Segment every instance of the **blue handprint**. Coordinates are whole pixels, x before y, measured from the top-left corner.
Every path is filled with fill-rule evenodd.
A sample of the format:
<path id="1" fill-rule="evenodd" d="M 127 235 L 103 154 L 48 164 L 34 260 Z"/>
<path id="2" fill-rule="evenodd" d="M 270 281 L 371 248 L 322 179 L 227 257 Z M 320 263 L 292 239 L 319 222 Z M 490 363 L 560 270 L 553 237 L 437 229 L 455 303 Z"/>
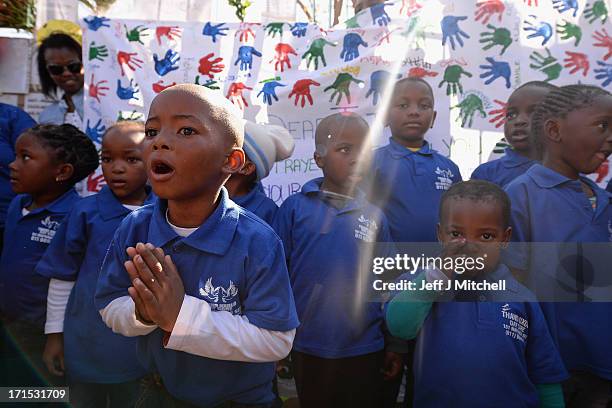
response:
<path id="1" fill-rule="evenodd" d="M 370 7 L 371 14 L 372 16 L 372 20 L 373 24 L 377 24 L 380 26 L 387 26 L 391 19 L 386 12 L 384 7 L 387 5 L 392 5 L 392 3 L 379 3 Z"/>
<path id="2" fill-rule="evenodd" d="M 240 70 L 247 70 L 252 68 L 253 55 L 260 57 L 263 55 L 252 46 L 241 46 L 238 51 L 238 57 L 234 64 L 236 66 L 240 60 Z"/>
<path id="3" fill-rule="evenodd" d="M 370 77 L 370 88 L 367 92 L 365 96 L 367 99 L 371 95 L 373 95 L 373 105 L 376 106 L 378 102 L 381 93 L 384 92 L 386 85 L 391 77 L 391 73 L 383 70 L 373 71 Z M 401 74 L 397 74 L 397 79 L 401 78 Z"/>
<path id="4" fill-rule="evenodd" d="M 86 123 L 86 135 L 93 141 L 97 143 L 101 143 L 104 134 L 106 130 L 106 126 L 101 123 L 101 119 L 98 120 L 96 124 L 92 127 L 90 127 L 90 123 L 89 118 Z"/>
<path id="5" fill-rule="evenodd" d="M 179 67 L 176 65 L 180 59 L 177 52 L 170 49 L 168 49 L 163 59 L 159 60 L 157 54 L 154 54 L 153 57 L 155 64 L 155 70 L 159 76 L 163 76 L 167 74 L 172 71 L 177 70 Z"/>
<path id="6" fill-rule="evenodd" d="M 485 78 L 490 77 L 485 81 L 485 85 L 488 85 L 498 78 L 505 78 L 506 88 L 511 88 L 510 78 L 511 74 L 511 70 L 510 66 L 507 62 L 499 61 L 495 61 L 495 59 L 491 57 L 486 58 L 490 65 L 480 65 L 481 70 L 482 69 L 486 71 L 480 74 L 480 78 Z"/>
<path id="7" fill-rule="evenodd" d="M 207 36 L 211 36 L 214 44 L 216 41 L 216 37 L 217 35 L 221 36 L 225 36 L 228 35 L 224 32 L 230 28 L 226 27 L 223 27 L 225 23 L 221 23 L 214 25 L 213 25 L 209 22 L 207 22 L 204 27 L 202 33 L 203 35 Z"/>
<path id="8" fill-rule="evenodd" d="M 577 0 L 553 0 L 553 6 L 559 13 L 563 13 L 566 11 L 570 10 L 574 10 L 573 12 L 573 16 L 576 17 L 578 10 L 579 5 Z"/>
<path id="9" fill-rule="evenodd" d="M 298 37 L 304 37 L 306 34 L 308 23 L 303 23 L 297 22 L 290 27 L 290 30 L 293 36 Z"/>
<path id="10" fill-rule="evenodd" d="M 467 39 L 471 37 L 468 34 L 461 30 L 458 25 L 459 21 L 466 20 L 468 16 L 445 16 L 441 22 L 441 28 L 443 36 L 442 41 L 443 47 L 449 39 L 453 51 L 455 48 L 455 38 L 462 48 L 464 44 L 462 36 Z"/>
<path id="11" fill-rule="evenodd" d="M 117 79 L 117 89 L 116 93 L 119 98 L 123 100 L 138 99 L 135 95 L 139 90 L 137 84 L 134 84 L 134 79 L 130 79 L 129 85 L 125 87 L 122 86 L 120 79 Z"/>
<path id="12" fill-rule="evenodd" d="M 529 39 L 539 37 L 543 38 L 541 45 L 545 45 L 549 41 L 553 34 L 553 29 L 551 25 L 545 21 L 541 21 L 537 22 L 535 15 L 530 15 L 533 21 L 525 20 L 525 26 L 523 30 L 528 32 L 531 31 L 533 32 L 526 37 Z M 533 23 L 538 23 L 537 26 Z"/>
<path id="13" fill-rule="evenodd" d="M 280 83 L 276 81 L 270 81 L 265 83 L 263 87 L 257 95 L 258 98 L 263 92 L 263 101 L 269 105 L 272 105 L 272 97 L 277 101 L 279 100 L 277 96 L 275 91 L 276 87 L 280 86 L 284 87 L 285 85 Z"/>
<path id="14" fill-rule="evenodd" d="M 89 30 L 96 31 L 102 27 L 109 27 L 111 26 L 105 22 L 110 21 L 110 19 L 103 17 L 94 16 L 89 19 L 85 18 L 83 19 L 84 21 L 87 25 Z"/>
<path id="15" fill-rule="evenodd" d="M 602 61 L 597 61 L 597 65 L 601 66 L 603 68 L 594 70 L 595 74 L 595 78 L 599 80 L 604 80 L 601 85 L 603 87 L 607 87 L 612 81 L 612 63 L 605 63 Z"/>
<path id="16" fill-rule="evenodd" d="M 343 48 L 339 56 L 344 59 L 345 63 L 359 57 L 359 53 L 358 46 L 361 45 L 367 48 L 368 44 L 364 42 L 360 35 L 356 33 L 349 33 L 344 36 L 343 42 Z"/>

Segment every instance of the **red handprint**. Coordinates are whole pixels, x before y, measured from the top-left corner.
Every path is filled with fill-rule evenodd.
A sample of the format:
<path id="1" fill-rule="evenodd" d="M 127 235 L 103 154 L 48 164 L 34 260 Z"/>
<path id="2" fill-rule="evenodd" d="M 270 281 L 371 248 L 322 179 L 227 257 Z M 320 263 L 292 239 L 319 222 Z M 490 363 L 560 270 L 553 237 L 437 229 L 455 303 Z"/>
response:
<path id="1" fill-rule="evenodd" d="M 527 5 L 531 7 L 532 5 L 532 4 L 536 7 L 538 7 L 538 0 L 523 0 L 525 4 L 526 2 L 527 4 Z"/>
<path id="2" fill-rule="evenodd" d="M 127 53 L 120 50 L 117 54 L 117 60 L 120 66 L 122 76 L 126 75 L 125 74 L 123 64 L 124 64 L 133 71 L 137 68 L 141 68 L 143 61 L 139 59 L 134 57 L 138 53 Z"/>
<path id="3" fill-rule="evenodd" d="M 583 53 L 578 53 L 574 52 L 566 51 L 568 57 L 564 59 L 565 64 L 564 67 L 569 68 L 573 68 L 570 70 L 570 74 L 574 74 L 580 70 L 583 70 L 583 76 L 587 76 L 590 65 L 587 55 Z"/>
<path id="4" fill-rule="evenodd" d="M 299 99 L 301 102 L 301 107 L 304 108 L 306 99 L 308 99 L 310 105 L 313 105 L 313 100 L 310 91 L 310 85 L 320 86 L 320 83 L 310 79 L 301 79 L 296 82 L 288 96 L 290 98 L 295 95 L 294 105 L 297 106 Z"/>
<path id="5" fill-rule="evenodd" d="M 153 90 L 156 94 L 159 93 L 164 90 L 177 84 L 175 83 L 177 82 L 172 82 L 172 83 L 168 85 L 164 85 L 163 82 L 163 80 L 159 80 L 158 82 L 152 84 L 152 88 Z"/>
<path id="6" fill-rule="evenodd" d="M 429 77 L 434 77 L 438 75 L 438 73 L 433 71 L 429 71 L 424 68 L 420 67 L 412 67 L 408 72 L 408 77 L 416 77 L 420 78 Z"/>
<path id="7" fill-rule="evenodd" d="M 605 28 L 602 29 L 603 32 L 595 31 L 593 38 L 599 42 L 593 44 L 594 46 L 599 47 L 608 48 L 608 53 L 603 57 L 604 61 L 609 59 L 612 55 L 612 39 L 607 32 Z"/>
<path id="8" fill-rule="evenodd" d="M 214 53 L 210 53 L 203 57 L 199 61 L 199 65 L 198 70 L 202 75 L 206 75 L 212 79 L 214 73 L 218 73 L 222 72 L 225 67 L 224 64 L 220 63 L 224 60 L 220 57 L 216 58 L 212 61 L 210 60 L 214 55 Z"/>
<path id="9" fill-rule="evenodd" d="M 279 64 L 281 72 L 284 72 L 284 64 L 286 63 L 288 68 L 290 69 L 291 65 L 289 57 L 289 54 L 298 55 L 291 45 L 284 43 L 278 43 L 275 48 L 276 53 L 273 60 L 270 60 L 270 62 L 275 61 L 275 70 L 278 71 Z"/>
<path id="10" fill-rule="evenodd" d="M 96 175 L 96 173 L 94 172 L 88 176 L 86 183 L 87 187 L 87 191 L 92 192 L 99 192 L 106 183 L 105 182 L 104 177 L 102 174 Z"/>
<path id="11" fill-rule="evenodd" d="M 400 11 L 401 15 L 402 14 L 404 13 L 404 9 L 406 9 L 406 14 L 407 16 L 411 16 L 413 14 L 421 8 L 423 6 L 419 4 L 417 0 L 402 0 L 402 5 Z"/>
<path id="12" fill-rule="evenodd" d="M 602 182 L 609 172 L 609 162 L 606 160 L 600 165 L 596 171 L 597 175 L 596 183 L 598 183 Z"/>
<path id="13" fill-rule="evenodd" d="M 181 36 L 181 29 L 177 26 L 158 26 L 156 29 L 156 37 L 159 45 L 161 45 L 161 37 L 164 36 L 168 38 L 170 40 L 174 40 L 176 36 L 176 38 L 180 38 Z"/>
<path id="14" fill-rule="evenodd" d="M 503 14 L 505 10 L 505 6 L 501 0 L 486 0 L 484 1 L 480 1 L 475 5 L 479 8 L 475 12 L 475 20 L 479 21 L 482 17 L 483 19 L 482 23 L 486 25 L 492 16 L 497 13 L 498 15 L 498 20 L 501 21 Z"/>
<path id="15" fill-rule="evenodd" d="M 494 109 L 488 112 L 488 114 L 493 117 L 489 121 L 489 123 L 495 124 L 495 128 L 499 128 L 506 123 L 507 109 L 507 103 L 496 99 L 494 99 L 494 102 L 501 106 L 499 109 Z"/>
<path id="16" fill-rule="evenodd" d="M 91 79 L 89 86 L 89 96 L 96 99 L 99 103 L 100 101 L 99 97 L 102 96 L 106 96 L 106 92 L 102 92 L 108 90 L 111 88 L 102 85 L 109 82 L 106 80 L 99 81 L 95 84 L 94 78 L 94 74 L 92 74 Z"/>
<path id="17" fill-rule="evenodd" d="M 241 23 L 239 29 L 236 31 L 235 36 L 239 36 L 240 43 L 241 42 L 245 42 L 249 40 L 249 36 L 252 36 L 254 40 L 255 38 L 255 34 L 252 29 L 253 26 L 260 25 L 259 23 Z"/>
<path id="18" fill-rule="evenodd" d="M 238 105 L 242 109 L 249 106 L 247 102 L 242 93 L 244 89 L 252 90 L 254 88 L 248 87 L 243 83 L 241 82 L 235 82 L 230 85 L 226 97 L 234 104 Z"/>

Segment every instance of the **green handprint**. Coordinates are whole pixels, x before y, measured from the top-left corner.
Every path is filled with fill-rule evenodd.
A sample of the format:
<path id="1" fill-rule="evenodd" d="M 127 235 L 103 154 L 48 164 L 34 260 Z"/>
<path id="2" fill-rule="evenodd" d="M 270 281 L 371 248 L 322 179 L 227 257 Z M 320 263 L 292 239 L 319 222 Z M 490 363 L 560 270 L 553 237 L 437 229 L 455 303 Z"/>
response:
<path id="1" fill-rule="evenodd" d="M 427 25 L 419 25 L 420 21 L 421 22 L 418 16 L 413 16 L 415 17 L 410 18 L 408 23 L 405 28 L 405 30 L 399 33 L 402 36 L 407 38 L 413 36 L 412 40 L 415 41 L 415 48 L 423 48 L 426 37 L 426 33 Z"/>
<path id="2" fill-rule="evenodd" d="M 200 81 L 200 75 L 196 75 L 194 84 L 203 86 L 212 90 L 218 90 L 221 88 L 217 85 L 217 81 L 210 79 L 208 79 L 205 83 L 201 84 Z"/>
<path id="3" fill-rule="evenodd" d="M 357 20 L 357 18 L 358 14 L 357 14 L 345 21 L 345 24 L 346 28 L 359 28 L 360 26 Z"/>
<path id="4" fill-rule="evenodd" d="M 545 56 L 536 51 L 531 54 L 529 58 L 534 62 L 530 64 L 530 68 L 539 70 L 544 73 L 548 77 L 544 80 L 547 82 L 559 78 L 562 67 L 557 61 L 556 57 L 553 57 L 549 49 L 545 48 L 547 55 Z"/>
<path id="5" fill-rule="evenodd" d="M 485 112 L 482 100 L 477 95 L 473 94 L 469 94 L 458 104 L 450 109 L 459 108 L 460 110 L 459 116 L 457 120 L 461 119 L 461 127 L 465 127 L 466 124 L 469 120 L 468 127 L 471 127 L 473 122 L 473 118 L 476 112 L 479 112 L 482 118 L 486 118 L 486 112 Z"/>
<path id="6" fill-rule="evenodd" d="M 472 78 L 472 74 L 466 71 L 459 65 L 451 65 L 446 68 L 444 74 L 443 79 L 438 86 L 440 89 L 445 82 L 447 83 L 446 95 L 451 95 L 451 94 L 455 95 L 459 93 L 463 93 L 463 89 L 461 84 L 459 80 L 462 74 Z"/>
<path id="7" fill-rule="evenodd" d="M 564 25 L 557 24 L 557 31 L 560 36 L 561 40 L 567 40 L 572 38 L 576 39 L 574 45 L 577 46 L 581 40 L 582 36 L 582 31 L 580 27 L 568 21 L 564 20 Z"/>
<path id="8" fill-rule="evenodd" d="M 335 44 L 326 40 L 321 38 L 315 40 L 311 43 L 310 48 L 302 55 L 302 59 L 308 57 L 307 68 L 310 68 L 310 64 L 314 59 L 315 70 L 319 69 L 318 68 L 318 59 L 320 58 L 324 66 L 326 66 L 326 62 L 325 57 L 323 51 L 325 45 L 330 45 L 335 47 Z"/>
<path id="9" fill-rule="evenodd" d="M 601 20 L 602 24 L 606 22 L 608 17 L 608 11 L 605 2 L 602 0 L 598 0 L 593 3 L 592 7 L 588 8 L 589 4 L 587 3 L 584 14 L 585 18 L 589 19 L 588 21 L 590 25 L 597 19 Z"/>
<path id="10" fill-rule="evenodd" d="M 487 50 L 495 46 L 500 45 L 503 47 L 499 55 L 503 55 L 507 48 L 511 45 L 512 41 L 511 34 L 509 30 L 505 28 L 498 28 L 488 23 L 487 28 L 494 31 L 482 32 L 480 35 L 481 38 L 479 42 L 485 44 L 482 49 Z"/>
<path id="11" fill-rule="evenodd" d="M 267 34 L 273 37 L 274 38 L 278 34 L 282 35 L 283 29 L 283 25 L 286 23 L 280 22 L 276 22 L 274 23 L 270 23 L 266 25 Z"/>
<path id="12" fill-rule="evenodd" d="M 352 81 L 359 84 L 364 82 L 360 80 L 355 78 L 350 74 L 346 73 L 340 73 L 337 77 L 333 84 L 325 88 L 324 93 L 331 89 L 334 89 L 334 91 L 331 95 L 330 99 L 330 103 L 337 94 L 337 98 L 336 105 L 339 105 L 341 99 L 343 94 L 345 94 L 348 102 L 350 105 L 351 101 L 349 87 Z"/>
<path id="13" fill-rule="evenodd" d="M 100 61 L 104 61 L 104 58 L 108 56 L 108 50 L 106 46 L 104 45 L 97 46 L 95 45 L 95 41 L 94 41 L 90 44 L 89 51 L 89 61 L 91 61 L 95 59 Z"/>
<path id="14" fill-rule="evenodd" d="M 134 110 L 131 112 L 123 111 L 119 111 L 118 113 L 117 122 L 124 121 L 135 121 L 142 120 L 143 116 L 143 114 Z M 130 116 L 123 116 L 124 113 L 128 114 Z"/>
<path id="15" fill-rule="evenodd" d="M 148 36 L 148 33 L 144 32 L 148 30 L 148 28 L 143 26 L 144 25 L 139 25 L 128 31 L 128 27 L 124 24 L 127 39 L 131 42 L 138 42 L 144 45 L 141 38 L 142 37 Z"/>

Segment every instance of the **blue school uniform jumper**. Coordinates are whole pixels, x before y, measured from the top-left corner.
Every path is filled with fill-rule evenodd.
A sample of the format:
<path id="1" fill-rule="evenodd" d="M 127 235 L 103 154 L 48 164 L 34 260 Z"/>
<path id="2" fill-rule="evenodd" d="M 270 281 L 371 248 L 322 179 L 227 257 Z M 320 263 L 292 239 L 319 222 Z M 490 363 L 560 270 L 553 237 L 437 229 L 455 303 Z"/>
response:
<path id="1" fill-rule="evenodd" d="M 505 155 L 500 158 L 480 165 L 472 172 L 471 179 L 485 180 L 493 183 L 503 188 L 517 177 L 525 173 L 536 162 L 515 152 L 513 148 L 505 148 Z"/>
<path id="2" fill-rule="evenodd" d="M 372 184 L 371 201 L 382 209 L 388 220 L 391 234 L 395 242 L 436 242 L 436 225 L 438 221 L 439 202 L 442 194 L 453 184 L 461 181 L 461 176 L 457 165 L 431 148 L 429 143 L 425 141 L 423 147 L 415 153 L 390 138 L 389 144 L 375 150 L 372 169 Z"/>
<path id="3" fill-rule="evenodd" d="M 293 346 L 294 350 L 319 357 L 335 359 L 362 355 L 379 351 L 384 348 L 384 338 L 382 328 L 384 318 L 380 303 L 371 301 L 371 263 L 366 261 L 368 251 L 374 242 L 390 242 L 391 238 L 385 217 L 380 210 L 367 202 L 363 193 L 346 203 L 345 207 L 338 209 L 324 201 L 320 190 L 323 177 L 306 182 L 300 193 L 290 196 L 281 206 L 276 216 L 274 225 L 284 244 L 296 306 L 301 324 L 296 333 Z"/>
<path id="4" fill-rule="evenodd" d="M 587 177 L 580 178 L 593 189 L 597 199 L 597 206 L 594 210 L 578 180 L 572 180 L 539 164 L 535 164 L 524 175 L 519 177 L 507 186 L 506 190 L 511 200 L 513 240 L 518 242 L 551 243 L 582 243 L 585 251 L 591 250 L 586 243 L 607 243 L 612 241 L 612 195 L 599 187 Z M 579 369 L 587 370 L 605 379 L 612 380 L 612 354 L 609 349 L 612 342 L 612 303 L 606 302 L 580 303 L 559 302 L 555 303 L 541 303 L 553 337 L 557 342 L 564 362 L 568 370 Z M 556 263 L 571 254 L 562 254 L 556 249 L 519 247 L 509 252 L 508 262 L 511 266 L 528 271 L 531 284 L 535 284 L 538 292 L 549 290 L 552 285 L 545 285 L 547 279 L 554 283 L 563 278 L 557 271 Z M 610 269 L 596 265 L 595 269 L 600 273 Z M 568 245 L 563 245 L 563 251 L 567 251 Z M 597 257 L 590 257 L 595 262 Z M 600 251 L 604 248 L 599 244 Z"/>
<path id="5" fill-rule="evenodd" d="M 50 243 L 62 221 L 79 199 L 78 195 L 73 188 L 49 204 L 33 210 L 27 215 L 22 215 L 22 209 L 31 204 L 31 196 L 24 194 L 18 195 L 12 200 L 7 213 L 6 227 L 4 234 L 4 245 L 0 262 L 0 309 L 8 320 L 19 320 L 43 326 L 46 318 L 46 308 L 49 279 L 35 273 L 35 267 Z"/>
<path id="6" fill-rule="evenodd" d="M 240 206 L 252 212 L 270 225 L 272 225 L 273 220 L 278 208 L 274 201 L 267 197 L 264 192 L 262 184 L 258 181 L 250 192 L 245 195 L 231 198 L 233 201 Z"/>
<path id="7" fill-rule="evenodd" d="M 44 277 L 76 282 L 67 304 L 63 332 L 65 361 L 67 375 L 72 382 L 93 383 L 123 383 L 142 377 L 146 372 L 137 359 L 136 340 L 114 333 L 106 326 L 94 304 L 95 288 L 104 257 L 115 233 L 121 222 L 130 212 L 115 196 L 106 185 L 98 194 L 84 198 L 76 204 L 71 212 L 60 226 L 52 242 L 36 267 L 36 272 Z"/>
<path id="8" fill-rule="evenodd" d="M 98 310 L 104 309 L 112 300 L 128 295 L 127 288 L 132 285 L 123 264 L 127 259 L 126 248 L 140 242 L 149 242 L 171 255 L 183 282 L 186 294 L 207 301 L 213 311 L 225 311 L 247 317 L 250 323 L 267 330 L 288 331 L 297 328 L 298 323 L 281 241 L 269 226 L 230 200 L 226 189 L 222 188 L 217 208 L 197 230 L 185 238 L 179 237 L 166 220 L 167 201 L 159 199 L 153 204 L 136 210 L 126 217 L 117 231 L 103 265 L 97 287 L 95 302 Z M 161 344 L 165 333 L 158 328 L 148 335 L 139 337 L 138 352 L 147 368 L 160 374 L 165 387 L 175 398 L 201 406 L 215 406 L 226 401 L 248 404 L 260 404 L 271 403 L 275 397 L 272 391 L 272 380 L 275 374 L 274 363 L 252 363 L 212 359 L 166 348 Z M 212 287 L 216 290 L 211 293 L 205 289 Z"/>

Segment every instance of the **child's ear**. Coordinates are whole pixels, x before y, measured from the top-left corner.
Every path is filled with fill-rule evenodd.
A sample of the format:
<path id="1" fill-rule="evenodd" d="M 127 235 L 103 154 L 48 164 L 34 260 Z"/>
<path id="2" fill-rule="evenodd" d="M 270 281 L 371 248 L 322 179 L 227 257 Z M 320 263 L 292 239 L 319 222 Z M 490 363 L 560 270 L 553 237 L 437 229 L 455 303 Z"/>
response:
<path id="1" fill-rule="evenodd" d="M 508 247 L 508 244 L 510 241 L 512 233 L 512 229 L 511 227 L 507 227 L 503 234 L 502 239 L 502 243 L 501 247 L 505 249 L 506 248 Z"/>
<path id="2" fill-rule="evenodd" d="M 55 182 L 66 182 L 72 178 L 74 173 L 74 166 L 71 164 L 67 163 L 63 163 L 57 167 L 55 180 L 57 181 Z"/>
<path id="3" fill-rule="evenodd" d="M 324 165 L 324 161 L 322 156 L 320 155 L 318 151 L 315 151 L 313 155 L 315 162 L 319 168 L 323 169 Z"/>
<path id="4" fill-rule="evenodd" d="M 222 169 L 225 173 L 232 174 L 237 172 L 241 170 L 245 163 L 245 155 L 242 149 L 237 147 L 233 147 L 231 151 L 228 155 Z"/>
<path id="5" fill-rule="evenodd" d="M 559 125 L 557 121 L 550 119 L 544 123 L 544 135 L 547 139 L 552 141 L 558 144 L 561 140 L 561 136 L 559 128 Z"/>
<path id="6" fill-rule="evenodd" d="M 432 119 L 431 121 L 430 128 L 433 128 L 434 126 L 437 115 L 437 111 L 434 110 L 433 113 Z"/>
<path id="7" fill-rule="evenodd" d="M 243 175 L 248 176 L 255 172 L 256 171 L 256 167 L 254 163 L 252 161 L 248 160 L 247 160 L 243 167 L 239 171 L 239 173 Z"/>

